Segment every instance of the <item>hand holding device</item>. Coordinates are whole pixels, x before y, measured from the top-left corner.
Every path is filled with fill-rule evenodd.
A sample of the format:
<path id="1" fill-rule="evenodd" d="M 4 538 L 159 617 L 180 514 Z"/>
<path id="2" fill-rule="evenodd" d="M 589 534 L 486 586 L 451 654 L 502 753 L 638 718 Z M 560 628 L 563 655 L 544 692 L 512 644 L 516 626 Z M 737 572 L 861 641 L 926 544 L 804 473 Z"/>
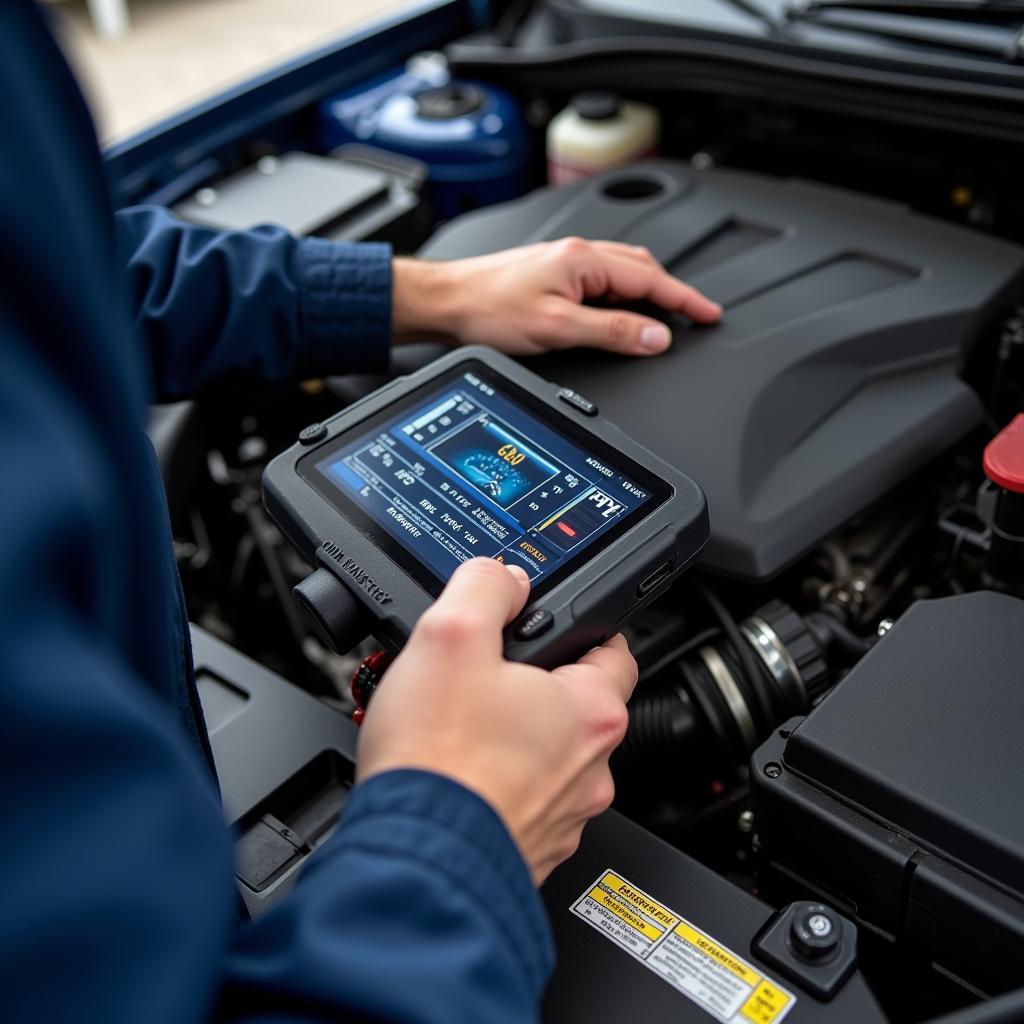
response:
<path id="1" fill-rule="evenodd" d="M 514 837 L 538 884 L 576 849 L 585 822 L 609 807 L 615 791 L 607 760 L 624 735 L 627 723 L 626 702 L 636 682 L 637 668 L 621 634 L 587 653 L 575 663 L 549 671 L 504 660 L 502 630 L 521 611 L 530 590 L 524 570 L 477 558 L 457 569 L 443 593 L 419 621 L 403 651 L 390 668 L 367 713 L 359 741 L 357 777 L 361 780 L 391 769 L 420 768 L 451 777 L 476 792 L 497 811 Z"/>

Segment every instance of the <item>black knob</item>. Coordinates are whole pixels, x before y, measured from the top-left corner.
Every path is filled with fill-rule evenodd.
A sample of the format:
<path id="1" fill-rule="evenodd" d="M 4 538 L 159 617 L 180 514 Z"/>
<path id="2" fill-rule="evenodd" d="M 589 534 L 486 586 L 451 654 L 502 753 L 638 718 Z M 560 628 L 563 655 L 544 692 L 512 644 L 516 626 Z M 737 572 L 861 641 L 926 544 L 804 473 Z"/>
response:
<path id="1" fill-rule="evenodd" d="M 842 922 L 829 908 L 819 904 L 805 904 L 798 909 L 793 918 L 790 930 L 790 942 L 795 953 L 804 960 L 813 961 L 820 961 L 830 957 L 836 952 L 842 937 Z"/>
<path id="2" fill-rule="evenodd" d="M 364 639 L 369 632 L 367 616 L 359 602 L 339 579 L 325 567 L 320 567 L 304 580 L 293 588 L 293 594 L 316 632 L 329 646 L 339 653 L 345 654 Z"/>

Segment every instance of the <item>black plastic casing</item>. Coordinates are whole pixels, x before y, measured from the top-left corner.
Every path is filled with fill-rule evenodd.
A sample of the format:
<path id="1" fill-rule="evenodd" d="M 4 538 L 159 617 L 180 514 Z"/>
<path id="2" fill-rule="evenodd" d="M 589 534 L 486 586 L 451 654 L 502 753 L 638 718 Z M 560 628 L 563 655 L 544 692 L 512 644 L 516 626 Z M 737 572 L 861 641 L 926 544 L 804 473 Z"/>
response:
<path id="1" fill-rule="evenodd" d="M 536 371 L 583 393 L 636 440 L 701 482 L 713 511 L 712 537 L 701 563 L 709 571 L 757 582 L 775 576 L 864 509 L 896 488 L 983 422 L 983 405 L 961 374 L 974 346 L 1019 302 L 1024 272 L 1024 248 L 874 198 L 806 182 L 717 168 L 699 172 L 678 161 L 658 160 L 621 168 L 571 186 L 538 190 L 521 199 L 463 214 L 437 231 L 419 254 L 434 261 L 469 257 L 527 243 L 577 236 L 644 246 L 673 274 L 722 304 L 726 313 L 717 325 L 696 327 L 680 314 L 644 310 L 667 321 L 675 341 L 658 359 L 636 359 L 595 351 L 562 351 L 541 357 Z M 409 370 L 424 347 L 400 350 L 395 362 Z"/>
<path id="2" fill-rule="evenodd" d="M 915 603 L 807 718 L 790 720 L 752 754 L 751 797 L 760 852 L 773 866 L 852 914 L 862 924 L 978 991 L 994 996 L 1020 984 L 1024 959 L 1024 745 L 1021 740 L 1024 705 L 1021 671 L 1024 601 L 995 592 L 980 592 Z"/>
<path id="3" fill-rule="evenodd" d="M 669 497 L 535 601 L 528 602 L 517 622 L 539 608 L 551 613 L 553 624 L 536 638 L 526 641 L 515 638 L 515 622 L 506 631 L 506 658 L 550 668 L 572 660 L 616 632 L 631 614 L 666 590 L 673 580 L 697 558 L 710 536 L 707 503 L 701 487 L 599 416 L 588 416 L 557 397 L 562 387 L 549 383 L 507 357 L 486 348 L 469 347 L 447 355 L 412 374 L 397 379 L 329 419 L 316 445 L 297 444 L 274 459 L 263 473 L 263 492 L 266 510 L 287 538 L 309 561 L 332 572 L 358 600 L 372 622 L 370 630 L 379 641 L 395 649 L 403 646 L 420 616 L 433 602 L 433 597 L 338 508 L 299 475 L 298 462 L 350 431 L 358 430 L 366 420 L 463 363 L 477 362 L 524 390 L 545 407 L 549 424 L 557 431 L 560 420 L 569 421 L 648 470 L 669 486 Z M 640 592 L 641 584 L 656 574 L 657 582 Z"/>

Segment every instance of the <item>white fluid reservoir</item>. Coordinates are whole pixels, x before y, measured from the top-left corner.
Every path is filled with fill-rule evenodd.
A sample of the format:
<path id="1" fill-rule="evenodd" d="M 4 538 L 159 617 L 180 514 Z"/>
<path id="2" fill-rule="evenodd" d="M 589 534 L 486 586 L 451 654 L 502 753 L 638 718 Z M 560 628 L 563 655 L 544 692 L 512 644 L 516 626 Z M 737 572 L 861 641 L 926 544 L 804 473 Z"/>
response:
<path id="1" fill-rule="evenodd" d="M 568 184 L 637 160 L 657 155 L 660 137 L 660 120 L 657 110 L 649 105 L 623 100 L 615 94 L 604 92 L 588 92 L 575 95 L 568 106 L 553 118 L 548 127 L 547 138 L 548 179 L 551 184 Z"/>

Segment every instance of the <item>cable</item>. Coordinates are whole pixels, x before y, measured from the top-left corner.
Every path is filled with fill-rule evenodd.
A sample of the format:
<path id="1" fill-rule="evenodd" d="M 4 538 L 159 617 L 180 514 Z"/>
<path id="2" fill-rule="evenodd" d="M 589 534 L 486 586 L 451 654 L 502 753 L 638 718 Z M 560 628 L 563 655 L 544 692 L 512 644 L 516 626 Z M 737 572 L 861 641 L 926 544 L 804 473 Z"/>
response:
<path id="1" fill-rule="evenodd" d="M 859 636 L 843 623 L 834 617 L 824 612 L 814 612 L 805 616 L 805 620 L 815 633 L 823 648 L 827 651 L 839 650 L 855 661 L 867 654 L 872 645 L 869 641 Z"/>

